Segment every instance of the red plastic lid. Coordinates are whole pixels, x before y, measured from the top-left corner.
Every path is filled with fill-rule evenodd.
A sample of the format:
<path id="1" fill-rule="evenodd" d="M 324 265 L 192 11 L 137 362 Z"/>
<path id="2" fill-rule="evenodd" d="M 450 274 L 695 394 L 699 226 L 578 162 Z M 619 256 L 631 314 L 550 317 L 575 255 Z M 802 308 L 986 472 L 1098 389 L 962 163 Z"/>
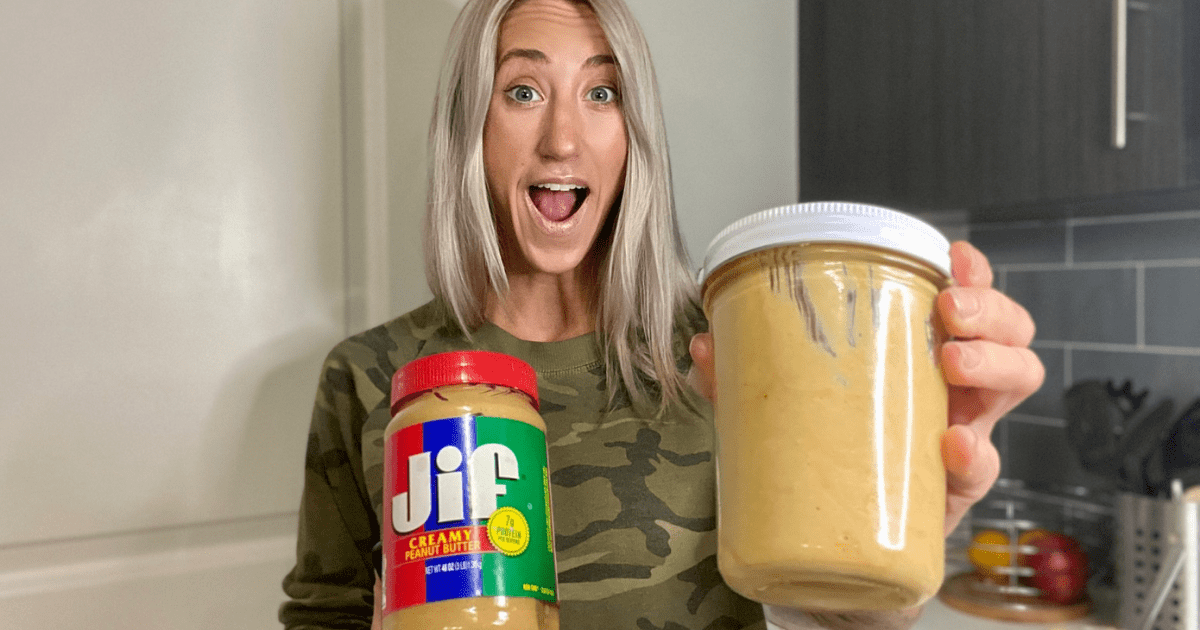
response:
<path id="1" fill-rule="evenodd" d="M 528 363 L 507 354 L 483 351 L 456 351 L 436 354 L 416 359 L 408 363 L 396 372 L 392 380 L 391 409 L 393 415 L 412 397 L 438 387 L 463 384 L 490 384 L 517 389 L 531 397 L 535 409 L 539 408 L 536 373 Z"/>

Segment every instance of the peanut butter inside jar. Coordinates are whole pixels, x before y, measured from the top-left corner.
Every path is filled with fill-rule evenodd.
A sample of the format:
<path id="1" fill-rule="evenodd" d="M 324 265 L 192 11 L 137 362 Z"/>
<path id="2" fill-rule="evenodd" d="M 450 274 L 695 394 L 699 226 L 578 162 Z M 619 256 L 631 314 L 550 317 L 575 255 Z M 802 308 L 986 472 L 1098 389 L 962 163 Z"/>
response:
<path id="1" fill-rule="evenodd" d="M 463 630 L 493 628 L 521 630 L 558 630 L 558 608 L 544 423 L 537 411 L 536 375 L 528 365 L 512 357 L 488 352 L 453 352 L 418 359 L 398 371 L 393 384 L 393 419 L 385 430 L 384 604 L 383 630 Z"/>
<path id="2" fill-rule="evenodd" d="M 718 567 L 730 588 L 755 601 L 810 610 L 877 610 L 915 607 L 935 594 L 943 580 L 945 479 L 939 440 L 947 427 L 947 389 L 937 358 L 944 335 L 933 306 L 937 293 L 948 284 L 948 243 L 934 229 L 909 216 L 877 207 L 846 204 L 803 204 L 752 215 L 719 234 L 710 250 L 703 296 L 715 347 L 718 492 Z"/>

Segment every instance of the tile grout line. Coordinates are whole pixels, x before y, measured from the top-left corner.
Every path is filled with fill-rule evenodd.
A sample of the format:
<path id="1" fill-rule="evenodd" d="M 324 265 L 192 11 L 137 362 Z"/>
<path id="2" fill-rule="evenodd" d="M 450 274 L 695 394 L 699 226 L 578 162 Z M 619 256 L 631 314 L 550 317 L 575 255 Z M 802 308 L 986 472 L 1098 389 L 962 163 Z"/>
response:
<path id="1" fill-rule="evenodd" d="M 1177 259 L 1109 261 L 1096 261 L 1049 263 L 1003 263 L 1008 270 L 1019 272 L 1048 272 L 1072 270 L 1090 270 L 1095 271 L 1135 269 L 1141 267 L 1149 269 L 1156 268 L 1189 268 L 1200 267 L 1200 258 Z"/>
<path id="2" fill-rule="evenodd" d="M 1105 225 L 1125 223 L 1140 223 L 1161 221 L 1200 219 L 1200 210 L 1185 210 L 1181 211 L 1171 211 L 1151 213 L 1143 215 L 1136 214 L 1118 215 L 1114 216 L 1082 217 L 1071 219 L 1077 225 Z"/>
<path id="3" fill-rule="evenodd" d="M 1073 347 L 1068 343 L 1064 348 L 1063 361 L 1063 385 L 1064 389 L 1072 386 L 1073 382 Z"/>
<path id="4" fill-rule="evenodd" d="M 1038 228 L 1061 222 L 1070 222 L 1078 226 L 1109 225 L 1127 223 L 1143 223 L 1200 219 L 1200 210 L 1165 211 L 1140 214 L 1123 214 L 1106 216 L 1076 217 L 1061 220 L 1047 219 L 1030 219 L 1009 221 L 994 223 L 984 223 L 971 226 L 973 230 L 982 231 L 997 231 L 1015 228 Z"/>
<path id="5" fill-rule="evenodd" d="M 1062 428 L 1066 426 L 1066 418 L 1061 418 L 1035 415 L 1018 412 L 1011 412 L 1005 416 L 1006 421 L 1019 422 L 1025 424 L 1030 424 Z"/>
<path id="6" fill-rule="evenodd" d="M 1010 443 L 1010 432 L 1006 416 L 1006 421 L 998 424 L 1001 432 L 1000 439 L 1000 455 L 1002 464 L 1009 461 Z"/>
<path id="7" fill-rule="evenodd" d="M 1150 355 L 1175 356 L 1200 357 L 1200 347 L 1148 345 L 1140 347 L 1135 344 L 1107 343 L 1103 342 L 1062 341 L 1046 340 L 1035 340 L 1030 346 L 1035 348 L 1076 351 L 1108 352 L 1117 353 L 1138 353 Z"/>
<path id="8" fill-rule="evenodd" d="M 1146 321 L 1145 278 L 1145 265 L 1139 264 L 1135 266 L 1136 274 L 1135 291 L 1136 297 L 1135 301 L 1136 341 L 1136 345 L 1138 349 L 1145 349 L 1146 345 Z"/>
<path id="9" fill-rule="evenodd" d="M 1074 264 L 1074 229 L 1077 219 L 1068 219 L 1065 223 L 1064 237 L 1065 243 L 1064 250 L 1066 268 L 1071 268 Z"/>

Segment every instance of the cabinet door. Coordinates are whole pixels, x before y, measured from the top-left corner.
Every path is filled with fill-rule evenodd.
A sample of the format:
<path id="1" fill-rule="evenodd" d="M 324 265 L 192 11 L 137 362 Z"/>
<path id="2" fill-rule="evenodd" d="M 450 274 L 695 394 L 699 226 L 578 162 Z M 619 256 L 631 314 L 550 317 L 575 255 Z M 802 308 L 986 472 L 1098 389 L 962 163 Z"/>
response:
<path id="1" fill-rule="evenodd" d="M 801 4 L 801 198 L 844 198 L 918 209 L 956 207 L 1036 196 L 1040 173 L 1040 134 L 1037 108 L 1039 0 L 879 2 L 875 0 L 803 0 Z"/>
<path id="2" fill-rule="evenodd" d="M 1045 199 L 1072 198 L 1183 186 L 1184 180 L 1183 106 L 1181 64 L 1182 25 L 1180 0 L 1131 1 L 1126 16 L 1126 36 L 1123 42 L 1115 41 L 1116 20 L 1111 3 L 1094 0 L 1046 0 L 1041 3 L 1044 28 L 1041 47 L 1042 75 L 1040 86 L 1046 175 L 1041 196 Z M 1123 46 L 1127 57 L 1125 104 L 1127 111 L 1125 147 L 1115 147 L 1112 140 L 1117 94 L 1113 60 L 1114 46 Z"/>
<path id="3" fill-rule="evenodd" d="M 1112 147 L 1112 3 L 1102 0 L 917 0 L 902 3 L 861 0 L 801 0 L 801 199 L 849 198 L 916 210 L 975 208 L 1184 186 L 1180 0 L 1154 0 L 1129 12 L 1129 111 L 1145 113 L 1129 122 L 1127 147 Z"/>

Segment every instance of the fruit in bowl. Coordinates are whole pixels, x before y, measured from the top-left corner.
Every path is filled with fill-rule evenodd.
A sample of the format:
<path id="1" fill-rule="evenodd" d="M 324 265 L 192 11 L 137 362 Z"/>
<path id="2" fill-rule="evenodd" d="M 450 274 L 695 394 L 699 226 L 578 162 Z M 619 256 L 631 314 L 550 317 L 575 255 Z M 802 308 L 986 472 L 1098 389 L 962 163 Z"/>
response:
<path id="1" fill-rule="evenodd" d="M 1000 569 L 1010 565 L 1011 559 L 1010 548 L 1011 542 L 1007 534 L 1000 530 L 982 530 L 974 536 L 968 551 L 968 557 L 978 574 L 986 578 L 995 580 L 1006 576 Z"/>
<path id="2" fill-rule="evenodd" d="M 1033 574 L 1023 579 L 1024 583 L 1041 591 L 1040 599 L 1059 604 L 1070 604 L 1079 601 L 1085 593 L 1088 576 L 1088 558 L 1081 546 L 1076 540 L 1064 534 L 1045 530 L 1031 530 L 1020 537 L 1018 541 L 1019 546 L 1032 548 L 1034 552 L 1020 555 L 1018 560 L 1021 565 L 1033 569 Z"/>

